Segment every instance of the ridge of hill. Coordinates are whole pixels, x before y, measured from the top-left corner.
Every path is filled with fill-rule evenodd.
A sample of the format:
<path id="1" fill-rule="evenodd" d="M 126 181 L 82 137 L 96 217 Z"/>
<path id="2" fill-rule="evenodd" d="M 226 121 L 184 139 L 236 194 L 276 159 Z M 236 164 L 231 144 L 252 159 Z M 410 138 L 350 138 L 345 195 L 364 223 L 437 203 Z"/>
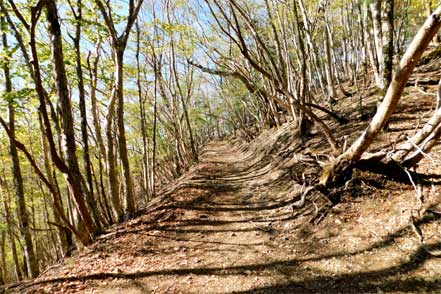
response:
<path id="1" fill-rule="evenodd" d="M 211 142 L 201 151 L 200 162 L 174 183 L 161 191 L 160 195 L 134 219 L 108 229 L 92 246 L 52 267 L 35 280 L 11 286 L 6 291 L 36 293 L 301 293 L 309 292 L 334 293 L 386 292 L 391 293 L 415 292 L 422 293 L 439 293 L 441 289 L 441 262 L 430 253 L 440 248 L 441 204 L 441 158 L 438 146 L 431 156 L 424 159 L 418 169 L 422 180 L 416 184 L 416 189 L 422 189 L 423 199 L 416 197 L 417 193 L 412 185 L 396 182 L 377 174 L 359 171 L 342 187 L 333 191 L 331 197 L 314 190 L 304 201 L 301 196 L 307 187 L 317 182 L 321 162 L 330 154 L 326 141 L 320 133 L 314 131 L 303 141 L 293 123 L 286 123 L 278 128 L 266 130 L 248 144 L 236 137 Z M 426 122 L 435 104 L 434 95 L 440 75 L 440 61 L 435 54 L 417 69 L 407 87 L 396 113 L 392 118 L 389 132 L 383 133 L 372 147 L 371 152 L 392 145 L 402 136 L 415 132 L 415 122 Z M 378 96 L 374 86 L 369 86 L 361 92 L 339 99 L 335 110 L 350 120 L 349 124 L 339 125 L 330 119 L 328 123 L 338 137 L 344 137 L 350 144 L 368 123 L 356 117 L 360 94 L 364 97 L 363 106 L 366 113 L 375 109 Z"/>

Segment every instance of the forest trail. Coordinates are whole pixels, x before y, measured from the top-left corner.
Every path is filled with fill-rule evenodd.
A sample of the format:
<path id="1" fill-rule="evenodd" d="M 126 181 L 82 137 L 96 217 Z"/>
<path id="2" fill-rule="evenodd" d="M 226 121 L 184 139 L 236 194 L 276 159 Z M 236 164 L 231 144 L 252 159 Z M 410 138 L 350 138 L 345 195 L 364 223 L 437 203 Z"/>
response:
<path id="1" fill-rule="evenodd" d="M 262 189 L 266 182 L 271 182 L 271 174 L 267 166 L 256 169 L 252 155 L 246 153 L 226 142 L 213 142 L 205 148 L 200 159 L 201 163 L 169 189 L 167 198 L 162 198 L 160 206 L 153 205 L 154 209 L 147 209 L 146 215 L 120 227 L 101 237 L 98 243 L 77 259 L 68 260 L 61 271 L 55 267 L 51 270 L 63 276 L 37 286 L 33 291 L 40 291 L 44 285 L 46 292 L 61 291 L 80 291 L 104 293 L 214 293 L 242 291 L 284 280 L 286 275 L 296 263 L 291 260 L 293 249 L 278 246 L 274 239 L 280 236 L 272 224 L 281 223 L 288 224 L 292 217 L 291 200 L 288 196 L 283 199 L 276 199 Z"/>
<path id="2" fill-rule="evenodd" d="M 441 1 L 242 1 L 238 0 L 170 1 L 103 1 L 9 0 L 1 3 L 0 131 L 0 293 L 441 293 Z"/>
<path id="3" fill-rule="evenodd" d="M 287 164 L 268 153 L 264 156 L 252 149 L 263 146 L 245 147 L 230 141 L 215 141 L 207 145 L 202 152 L 200 162 L 159 197 L 137 218 L 108 230 L 97 242 L 79 254 L 51 268 L 36 280 L 17 287 L 11 291 L 37 293 L 194 293 L 294 293 L 317 292 L 321 293 L 396 292 L 404 291 L 439 292 L 441 288 L 439 261 L 431 258 L 419 248 L 416 239 L 407 228 L 407 219 L 396 215 L 396 209 L 405 210 L 401 197 L 409 197 L 404 193 L 391 197 L 372 198 L 370 188 L 354 202 L 336 205 L 325 219 L 315 226 L 306 221 L 314 215 L 316 207 L 327 202 L 318 195 L 302 208 L 293 210 L 292 205 L 297 200 L 301 185 L 293 181 L 283 168 Z M 267 136 L 279 141 L 289 130 L 282 130 Z M 429 224 L 435 220 L 429 218 L 423 221 Z"/>

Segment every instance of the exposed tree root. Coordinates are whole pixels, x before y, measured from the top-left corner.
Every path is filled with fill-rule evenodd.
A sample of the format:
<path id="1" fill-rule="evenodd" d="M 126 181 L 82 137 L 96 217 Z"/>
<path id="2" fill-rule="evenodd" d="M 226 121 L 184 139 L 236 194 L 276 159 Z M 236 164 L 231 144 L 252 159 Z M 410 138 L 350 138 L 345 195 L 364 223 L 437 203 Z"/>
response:
<path id="1" fill-rule="evenodd" d="M 339 199 L 337 200 L 338 197 L 334 197 L 336 193 L 332 193 L 323 186 L 319 184 L 316 185 L 310 186 L 303 191 L 303 187 L 302 189 L 301 196 L 299 200 L 292 204 L 292 213 L 294 214 L 295 209 L 303 208 L 305 204 L 307 196 L 315 191 L 319 192 L 320 194 L 324 196 L 327 201 L 327 203 L 319 207 L 313 202 L 314 208 L 315 206 L 315 211 L 313 215 L 309 219 L 306 223 L 314 224 L 316 225 L 322 221 L 332 207 L 339 203 Z"/>
<path id="2" fill-rule="evenodd" d="M 420 228 L 415 224 L 415 220 L 413 216 L 411 216 L 410 225 L 413 231 L 417 237 L 420 244 L 423 249 L 430 255 L 434 257 L 441 257 L 441 250 L 431 250 L 425 243 L 424 236 Z"/>
<path id="3" fill-rule="evenodd" d="M 389 156 L 387 152 L 382 151 L 372 154 L 367 154 L 361 159 L 354 163 L 332 160 L 323 166 L 323 170 L 318 184 L 307 189 L 298 202 L 302 203 L 307 193 L 317 190 L 324 194 L 329 201 L 331 205 L 323 208 L 310 220 L 313 221 L 319 218 L 321 214 L 326 214 L 329 209 L 341 202 L 342 189 L 346 191 L 348 182 L 353 181 L 353 174 L 354 170 L 365 171 L 384 176 L 393 181 L 406 184 L 412 185 L 415 189 L 420 207 L 422 207 L 422 191 L 421 184 L 422 180 L 416 172 L 395 161 Z"/>
<path id="4" fill-rule="evenodd" d="M 316 189 L 318 187 L 314 186 L 309 186 L 311 187 L 306 188 L 306 190 L 302 192 L 300 200 L 297 201 L 292 204 L 293 213 L 294 213 L 294 209 L 298 209 L 304 207 L 306 201 L 306 196 Z"/>
<path id="5" fill-rule="evenodd" d="M 328 163 L 324 166 L 320 179 L 320 184 L 327 189 L 340 186 L 342 185 L 352 178 L 353 170 L 356 169 L 386 176 L 388 179 L 402 183 L 416 185 L 413 178 L 417 178 L 418 174 L 410 170 L 417 165 L 405 165 L 400 162 L 394 161 L 388 153 L 384 151 L 381 151 L 376 153 L 367 154 L 361 159 L 354 163 L 344 162 L 335 160 Z"/>

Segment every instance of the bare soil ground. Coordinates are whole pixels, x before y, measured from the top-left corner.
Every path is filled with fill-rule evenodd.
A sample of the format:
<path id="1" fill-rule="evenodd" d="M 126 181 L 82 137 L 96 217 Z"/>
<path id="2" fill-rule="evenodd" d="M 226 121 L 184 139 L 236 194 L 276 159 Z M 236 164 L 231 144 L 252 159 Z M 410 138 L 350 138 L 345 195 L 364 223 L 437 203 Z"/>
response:
<path id="1" fill-rule="evenodd" d="M 312 193 L 302 207 L 297 207 L 299 196 L 305 187 L 315 183 L 320 169 L 315 154 L 326 154 L 329 150 L 322 134 L 315 134 L 303 145 L 292 125 L 286 124 L 277 129 L 268 130 L 247 145 L 233 139 L 212 142 L 203 149 L 200 163 L 168 188 L 135 219 L 109 229 L 94 245 L 50 268 L 37 279 L 7 289 L 12 292 L 45 293 L 336 293 L 441 293 L 441 259 L 431 256 L 427 251 L 441 248 L 441 158 L 439 148 L 421 163 L 418 170 L 420 176 L 414 180 L 423 188 L 423 199 L 418 199 L 413 185 L 393 181 L 380 175 L 356 171 L 353 178 L 335 193 L 339 199 L 339 204 L 333 206 L 324 194 Z M 429 118 L 435 102 L 436 84 L 440 76 L 439 64 L 431 69 L 426 66 L 421 66 L 406 90 L 405 96 L 391 122 L 390 132 L 384 133 L 372 149 L 393 148 L 396 140 L 405 134 L 410 135 Z M 343 127 L 329 121 L 337 135 L 346 134 L 350 143 L 368 123 L 351 117 L 351 122 Z M 358 104 L 358 95 L 340 100 L 338 111 L 347 116 L 353 115 Z M 363 104 L 367 110 L 375 107 L 376 99 L 374 87 L 365 89 Z M 425 238 L 423 246 L 415 233 L 415 228 L 420 229 Z M 414 87 L 419 74 L 425 85 Z"/>

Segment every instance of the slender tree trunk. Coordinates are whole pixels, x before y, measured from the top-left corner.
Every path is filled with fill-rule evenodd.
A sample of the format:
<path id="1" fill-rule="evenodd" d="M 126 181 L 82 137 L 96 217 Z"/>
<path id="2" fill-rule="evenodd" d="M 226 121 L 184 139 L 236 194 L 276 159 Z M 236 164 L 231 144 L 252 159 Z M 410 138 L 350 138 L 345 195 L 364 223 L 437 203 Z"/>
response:
<path id="1" fill-rule="evenodd" d="M 196 162 L 198 161 L 198 156 L 194 139 L 192 128 L 190 122 L 187 105 L 184 99 L 184 94 L 181 87 L 177 70 L 175 49 L 174 46 L 174 41 L 172 38 L 171 43 L 171 49 L 172 69 L 174 76 L 176 85 L 179 95 L 183 111 L 185 121 L 189 134 L 190 146 L 192 154 L 192 160 Z"/>
<path id="2" fill-rule="evenodd" d="M 52 166 L 50 160 L 47 140 L 44 135 L 44 128 L 42 120 L 41 115 L 39 115 L 39 122 L 41 133 L 41 143 L 44 162 L 46 172 L 48 180 L 53 187 L 55 187 L 58 185 L 56 180 Z M 57 226 L 58 236 L 61 247 L 63 251 L 67 250 L 71 244 L 68 241 L 72 239 L 72 232 L 67 229 Z M 59 189 L 54 189 L 53 200 L 56 204 L 52 206 L 54 214 L 54 221 L 58 224 L 62 224 L 61 219 L 56 207 L 63 208 L 62 198 L 59 192 Z"/>
<path id="3" fill-rule="evenodd" d="M 97 104 L 97 100 L 96 93 L 98 78 L 98 65 L 100 58 L 100 54 L 101 40 L 96 45 L 95 52 L 96 50 L 96 57 L 92 60 L 90 51 L 87 60 L 88 67 L 90 78 L 90 86 L 89 84 L 90 91 L 90 95 L 92 118 L 93 125 L 95 132 L 95 136 L 101 155 L 104 159 L 106 156 L 106 150 L 102 134 L 102 130 L 100 121 L 99 108 Z"/>
<path id="4" fill-rule="evenodd" d="M 0 285 L 6 284 L 6 282 L 8 274 L 8 270 L 6 262 L 6 233 L 4 230 L 0 232 Z"/>
<path id="5" fill-rule="evenodd" d="M 102 231 L 102 227 L 99 213 L 93 191 L 93 184 L 89 145 L 87 122 L 86 101 L 84 84 L 82 63 L 81 60 L 81 48 L 80 44 L 81 38 L 82 14 L 82 0 L 77 0 L 77 9 L 75 13 L 76 26 L 75 27 L 75 36 L 73 37 L 73 41 L 75 50 L 76 68 L 76 73 L 78 81 L 79 103 L 81 118 L 81 135 L 84 146 L 83 150 L 84 166 L 88 187 L 88 194 L 86 199 L 89 207 L 92 211 L 93 217 L 99 231 Z M 73 6 L 71 10 L 75 11 Z"/>
<path id="6" fill-rule="evenodd" d="M 124 116 L 124 89 L 123 85 L 124 69 L 124 55 L 125 45 L 118 44 L 116 47 L 115 58 L 115 66 L 116 74 L 115 72 L 116 79 L 115 83 L 117 99 L 117 115 L 118 137 L 119 154 L 121 159 L 126 191 L 125 190 L 124 205 L 125 212 L 130 216 L 135 212 L 135 200 L 133 188 L 133 184 L 128 156 L 127 142 L 125 133 Z"/>
<path id="7" fill-rule="evenodd" d="M 311 29 L 309 24 L 310 22 L 306 13 L 305 6 L 304 8 L 303 0 L 298 0 L 299 8 L 300 8 L 300 12 L 302 15 L 303 21 L 304 31 L 306 38 L 307 44 L 309 48 L 309 56 L 311 57 L 312 63 L 312 64 L 315 68 L 317 76 L 319 81 L 319 85 L 325 95 L 326 92 L 324 86 L 324 82 L 317 58 L 317 53 L 318 51 L 312 39 L 311 33 Z M 296 5 L 295 2 L 294 5 Z"/>
<path id="8" fill-rule="evenodd" d="M 152 197 L 156 197 L 156 173 L 157 161 L 156 157 L 157 149 L 157 135 L 156 137 L 157 129 L 157 119 L 158 115 L 157 106 L 157 93 L 158 89 L 157 85 L 158 81 L 157 66 L 156 58 L 155 57 L 154 64 L 155 77 L 154 86 L 154 99 L 153 103 L 154 111 L 153 116 L 154 114 L 153 120 L 152 147 L 152 166 L 151 181 Z"/>
<path id="9" fill-rule="evenodd" d="M 384 9 L 382 11 L 382 49 L 382 55 L 381 66 L 382 70 L 381 74 L 383 90 L 387 89 L 392 79 L 393 62 L 394 46 L 394 0 L 390 0 L 388 1 L 384 1 L 383 4 Z"/>
<path id="10" fill-rule="evenodd" d="M 48 243 L 51 248 L 49 255 L 53 258 L 51 259 L 59 260 L 62 258 L 64 251 L 66 247 L 62 245 L 60 247 L 60 237 L 63 235 L 50 232 L 48 240 L 49 238 Z M 45 225 L 45 229 L 49 231 L 51 230 L 50 226 L 51 218 L 48 200 L 49 197 L 44 189 L 42 184 L 40 180 L 37 183 L 39 187 L 41 192 L 44 196 L 41 200 L 42 204 L 44 208 L 43 221 Z M 60 224 L 60 220 L 55 220 L 56 213 L 54 213 L 54 219 L 56 224 Z M 39 260 L 43 260 L 43 259 L 39 257 Z M 38 246 L 36 251 L 38 253 Z M 51 210 L 54 210 L 53 206 Z"/>
<path id="11" fill-rule="evenodd" d="M 115 103 L 116 95 L 114 94 L 111 101 L 108 109 L 107 120 L 106 134 L 108 146 L 107 147 L 107 167 L 109 179 L 108 184 L 110 188 L 110 193 L 114 218 L 119 221 L 123 220 L 122 219 L 123 211 L 121 204 L 119 190 L 119 181 L 116 169 L 116 159 L 113 133 L 114 133 L 114 121 Z"/>
<path id="12" fill-rule="evenodd" d="M 92 119 L 95 132 L 95 137 L 102 157 L 108 174 L 108 192 L 109 190 L 112 212 L 112 216 L 108 219 L 113 222 L 114 220 L 118 221 L 122 216 L 123 212 L 119 198 L 119 193 L 118 188 L 119 182 L 116 173 L 116 161 L 114 151 L 113 123 L 114 123 L 115 96 L 113 92 L 111 101 L 108 108 L 108 113 L 106 118 L 107 122 L 107 128 L 105 133 L 108 144 L 107 152 L 103 139 L 96 93 L 98 77 L 98 64 L 100 57 L 100 52 L 101 42 L 100 39 L 97 43 L 95 48 L 96 54 L 95 58 L 92 60 L 90 52 L 87 60 L 90 77 L 90 95 L 92 111 Z M 102 161 L 99 158 L 100 172 L 100 181 L 101 193 L 105 198 L 106 190 L 104 185 Z"/>
<path id="13" fill-rule="evenodd" d="M 4 194 L 2 186 L 5 184 L 1 176 L 0 178 L 0 195 L 3 200 L 2 202 L 3 206 L 3 210 L 7 226 L 7 233 L 9 241 L 9 246 L 14 264 L 14 272 L 16 280 L 18 281 L 23 279 L 23 275 L 21 270 L 17 252 L 15 238 L 13 229 L 14 225 L 11 218 L 10 209 L 8 203 L 10 200 L 9 193 Z"/>
<path id="14" fill-rule="evenodd" d="M 113 216 L 112 217 L 111 207 L 108 202 L 108 200 L 105 192 L 103 174 L 103 166 L 101 158 L 98 157 L 99 171 L 99 184 L 97 178 L 96 181 L 97 191 L 101 191 L 101 197 L 102 197 L 105 204 L 105 211 L 107 215 L 108 221 L 109 224 L 113 224 L 115 222 Z"/>
<path id="15" fill-rule="evenodd" d="M 127 21 L 126 26 L 121 34 L 118 33 L 115 24 L 111 15 L 112 11 L 111 7 L 100 0 L 94 0 L 102 14 L 110 35 L 112 48 L 114 52 L 115 76 L 115 94 L 117 106 L 117 115 L 116 115 L 118 131 L 118 141 L 120 159 L 121 159 L 126 191 L 124 199 L 125 212 L 129 217 L 135 212 L 136 206 L 128 156 L 127 142 L 126 141 L 124 119 L 124 90 L 123 86 L 124 70 L 124 52 L 126 48 L 131 29 L 135 22 L 143 2 L 143 0 L 129 0 L 128 5 L 129 11 L 127 17 Z"/>
<path id="16" fill-rule="evenodd" d="M 383 83 L 382 73 L 384 72 L 383 65 L 384 65 L 383 60 L 384 60 L 383 55 L 383 43 L 381 13 L 381 2 L 384 0 L 374 0 L 370 5 L 371 15 L 372 13 L 373 33 L 376 54 L 378 62 L 379 70 L 379 78 L 377 81 L 377 86 L 384 91 L 385 87 Z"/>
<path id="17" fill-rule="evenodd" d="M 150 172 L 149 165 L 149 157 L 148 146 L 149 144 L 147 134 L 147 126 L 145 108 L 145 100 L 143 97 L 141 77 L 140 54 L 140 30 L 138 21 L 136 21 L 136 55 L 137 77 L 137 82 L 138 94 L 140 117 L 141 131 L 141 135 L 143 144 L 142 153 L 143 185 L 143 191 L 146 197 L 146 200 L 149 201 L 150 188 L 149 181 L 149 176 Z"/>
<path id="18" fill-rule="evenodd" d="M 363 5 L 364 7 L 364 13 L 363 17 L 364 21 L 364 28 L 365 50 L 370 62 L 372 69 L 374 72 L 375 83 L 378 85 L 380 84 L 380 75 L 379 77 L 380 72 L 379 61 L 377 56 L 375 43 L 372 39 L 372 35 L 373 35 L 370 24 L 370 20 L 372 20 L 372 14 L 367 3 L 369 0 L 365 0 Z M 367 64 L 367 59 L 366 62 Z"/>
<path id="19" fill-rule="evenodd" d="M 328 87 L 328 93 L 331 104 L 335 97 L 337 96 L 336 93 L 334 82 L 333 69 L 331 53 L 330 42 L 330 33 L 329 28 L 325 23 L 324 34 L 323 39 L 324 37 L 325 51 L 326 60 L 325 67 L 326 75 Z M 327 19 L 324 20 L 327 22 Z"/>
<path id="20" fill-rule="evenodd" d="M 27 211 L 23 184 L 23 180 L 20 165 L 17 149 L 13 143 L 15 139 L 15 131 L 16 127 L 15 122 L 15 112 L 14 101 L 10 100 L 8 104 L 9 120 L 9 126 L 11 138 L 10 139 L 10 153 L 12 161 L 12 171 L 14 182 L 15 195 L 20 232 L 23 241 L 24 253 L 24 257 L 26 261 L 27 269 L 27 275 L 32 278 L 34 278 L 39 274 L 38 263 L 35 254 L 30 227 L 28 211 Z M 10 71 L 8 62 L 3 62 L 3 69 L 5 81 L 5 93 L 12 93 L 12 83 L 10 75 Z M 2 32 L 2 37 L 3 47 L 6 51 L 9 48 L 6 33 Z M 7 25 L 2 17 L 1 22 L 2 26 Z"/>
<path id="21" fill-rule="evenodd" d="M 302 30 L 301 29 L 301 25 L 298 13 L 297 5 L 294 1 L 293 9 L 295 28 L 294 35 L 295 33 L 298 44 L 299 50 L 300 48 L 299 57 L 301 79 L 299 100 L 301 104 L 305 104 L 306 97 L 307 91 L 306 85 L 308 84 L 307 67 L 307 56 L 306 47 L 303 38 Z M 311 123 L 307 117 L 300 111 L 300 118 L 298 121 L 299 129 L 301 133 L 301 136 L 303 139 L 306 134 L 304 133 L 305 129 L 303 126 L 309 123 Z"/>
<path id="22" fill-rule="evenodd" d="M 99 219 L 94 220 L 91 215 L 84 198 L 89 196 L 86 190 L 85 182 L 80 172 L 76 153 L 76 146 L 73 122 L 73 118 L 70 98 L 67 84 L 67 80 L 63 57 L 62 38 L 60 26 L 58 19 L 58 11 L 54 0 L 48 0 L 46 3 L 47 17 L 49 25 L 49 31 L 51 40 L 52 52 L 57 90 L 61 112 L 62 126 L 65 139 L 65 143 L 68 169 L 67 175 L 67 179 L 79 212 L 83 220 L 88 232 L 92 238 L 99 233 Z"/>

